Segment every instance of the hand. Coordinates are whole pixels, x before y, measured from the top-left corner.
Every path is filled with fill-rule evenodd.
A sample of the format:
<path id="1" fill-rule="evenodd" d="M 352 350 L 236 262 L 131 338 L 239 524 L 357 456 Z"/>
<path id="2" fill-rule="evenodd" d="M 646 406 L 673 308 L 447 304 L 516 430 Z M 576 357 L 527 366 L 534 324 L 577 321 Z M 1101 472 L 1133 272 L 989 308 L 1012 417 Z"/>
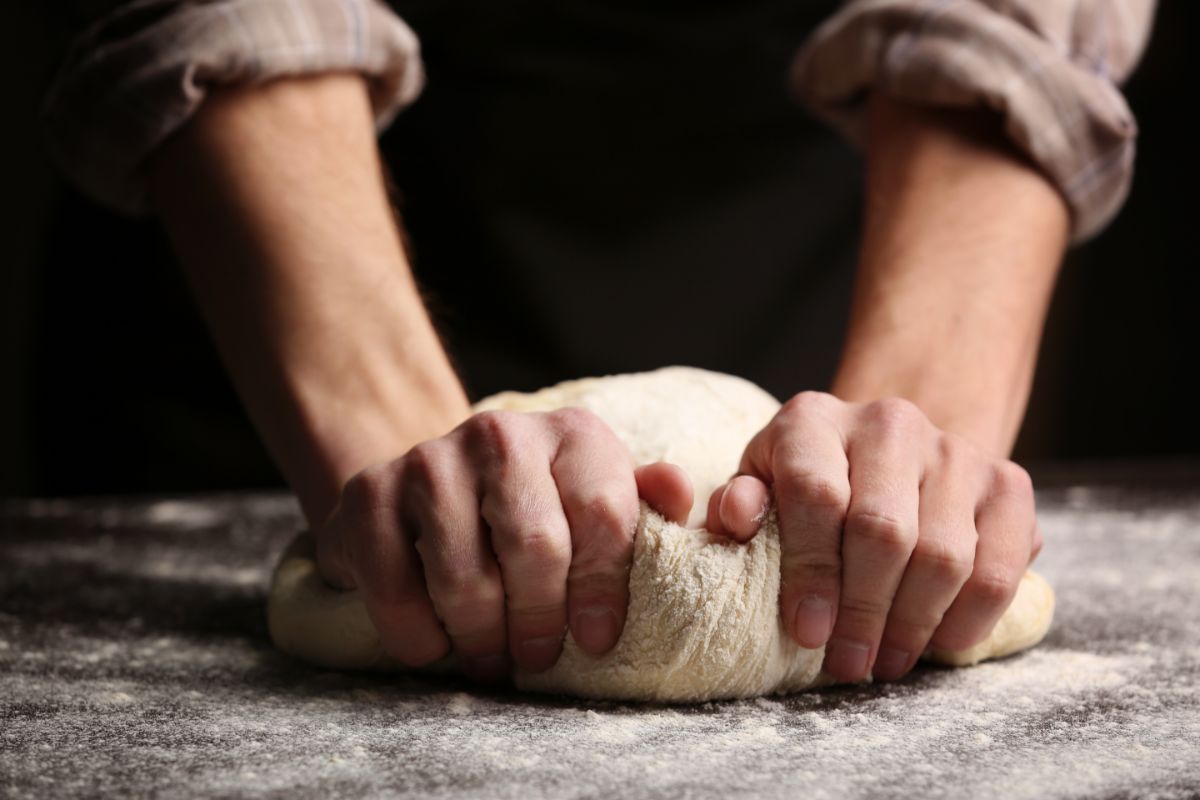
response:
<path id="1" fill-rule="evenodd" d="M 680 468 L 660 462 L 635 469 L 630 453 L 601 419 L 588 411 L 570 408 L 547 413 L 487 412 L 476 414 L 444 436 L 417 445 L 401 458 L 366 469 L 347 482 L 332 515 L 315 531 L 318 567 L 325 581 L 337 587 L 360 590 L 387 654 L 404 664 L 418 667 L 443 658 L 452 648 L 467 674 L 484 681 L 504 678 L 513 662 L 527 671 L 541 671 L 556 663 L 568 622 L 575 641 L 586 651 L 599 654 L 613 647 L 623 629 L 634 534 L 639 512 L 639 494 L 670 518 L 682 522 L 693 504 L 691 483 Z"/>
<path id="2" fill-rule="evenodd" d="M 905 674 L 928 645 L 955 650 L 966 649 L 986 637 L 1010 603 L 1025 570 L 1043 545 L 1036 523 L 1032 484 L 1027 473 L 1011 461 L 990 457 L 960 437 L 938 430 L 914 404 L 899 398 L 852 404 L 825 393 L 807 392 L 793 397 L 747 447 L 737 476 L 711 496 L 708 508 L 708 529 L 745 541 L 754 536 L 773 488 L 779 519 L 782 555 L 780 603 L 783 622 L 798 644 L 811 649 L 827 645 L 824 669 L 844 682 L 868 676 L 891 681 Z"/>

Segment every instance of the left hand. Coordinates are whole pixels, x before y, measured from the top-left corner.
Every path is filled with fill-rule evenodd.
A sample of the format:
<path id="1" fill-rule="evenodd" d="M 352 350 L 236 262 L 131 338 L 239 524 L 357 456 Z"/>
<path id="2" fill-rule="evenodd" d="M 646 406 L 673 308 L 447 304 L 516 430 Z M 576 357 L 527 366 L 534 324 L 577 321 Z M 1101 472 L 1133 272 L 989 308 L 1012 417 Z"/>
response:
<path id="1" fill-rule="evenodd" d="M 1011 601 L 1024 572 L 1041 548 L 1030 477 L 1012 461 L 990 456 L 960 437 L 940 430 L 911 402 L 894 398 L 864 403 L 845 402 L 828 393 L 807 392 L 794 396 L 747 446 L 737 475 L 709 498 L 707 528 L 745 542 L 754 536 L 772 489 L 778 512 L 782 553 L 780 598 L 782 619 L 797 643 L 806 648 L 826 647 L 824 669 L 840 680 L 897 679 L 907 673 L 927 646 L 963 650 L 986 638 Z"/>

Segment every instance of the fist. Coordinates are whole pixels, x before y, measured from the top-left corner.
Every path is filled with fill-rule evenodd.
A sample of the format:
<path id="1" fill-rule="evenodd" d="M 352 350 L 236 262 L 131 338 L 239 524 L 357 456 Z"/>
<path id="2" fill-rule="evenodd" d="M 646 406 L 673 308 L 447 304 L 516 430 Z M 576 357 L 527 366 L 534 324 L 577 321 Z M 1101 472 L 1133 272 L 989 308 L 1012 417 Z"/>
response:
<path id="1" fill-rule="evenodd" d="M 1030 477 L 1018 464 L 988 455 L 960 437 L 937 429 L 914 404 L 898 398 L 852 404 L 825 393 L 807 392 L 793 397 L 747 447 L 736 477 L 709 497 L 708 528 L 743 541 L 755 535 L 771 490 L 777 505 L 782 553 L 780 612 L 795 642 L 806 648 L 826 647 L 824 669 L 843 682 L 871 676 L 885 680 L 901 678 L 928 646 L 964 650 L 985 638 L 1011 602 L 1023 573 L 1041 549 Z"/>
<path id="2" fill-rule="evenodd" d="M 690 482 L 677 466 L 659 463 L 635 469 L 629 452 L 602 419 L 584 410 L 569 408 L 546 413 L 491 411 L 476 414 L 447 435 L 418 444 L 400 458 L 364 470 L 345 483 L 338 504 L 327 521 L 314 532 L 319 570 L 329 585 L 360 591 L 387 654 L 403 664 L 420 667 L 453 653 L 467 674 L 482 680 L 502 679 L 514 664 L 528 671 L 545 670 L 558 659 L 567 627 L 582 649 L 599 654 L 614 646 L 624 626 L 633 538 L 639 513 L 639 494 L 673 520 L 685 519 L 693 501 Z"/>

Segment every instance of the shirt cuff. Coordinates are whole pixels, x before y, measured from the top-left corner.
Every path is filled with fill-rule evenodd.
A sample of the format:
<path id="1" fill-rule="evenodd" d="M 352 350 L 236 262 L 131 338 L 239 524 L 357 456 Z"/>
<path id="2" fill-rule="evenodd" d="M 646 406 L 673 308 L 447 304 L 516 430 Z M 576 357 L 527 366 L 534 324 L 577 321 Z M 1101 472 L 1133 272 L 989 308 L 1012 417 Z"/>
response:
<path id="1" fill-rule="evenodd" d="M 147 156 L 197 111 L 210 88 L 221 85 L 264 82 L 275 78 L 348 70 L 366 76 L 377 128 L 382 131 L 398 111 L 418 96 L 424 79 L 417 38 L 408 26 L 377 0 L 218 0 L 202 3 L 182 3 L 177 0 L 141 0 L 127 4 L 99 21 L 77 39 L 48 94 L 44 110 L 46 139 L 52 158 L 84 192 L 102 204 L 133 215 L 146 212 L 146 185 L 140 170 Z"/>
<path id="2" fill-rule="evenodd" d="M 862 110 L 867 90 L 878 90 L 902 102 L 943 107 L 987 106 L 1002 114 L 1007 135 L 1056 185 L 1072 211 L 1072 241 L 1078 243 L 1100 232 L 1118 212 L 1128 193 L 1132 177 L 1137 127 L 1126 102 L 1099 62 L 1090 68 L 1072 61 L 1063 48 L 1009 17 L 976 2 L 915 2 L 911 0 L 870 0 L 849 5 L 825 23 L 802 48 L 793 65 L 791 84 L 801 101 L 854 140 L 861 140 Z"/>

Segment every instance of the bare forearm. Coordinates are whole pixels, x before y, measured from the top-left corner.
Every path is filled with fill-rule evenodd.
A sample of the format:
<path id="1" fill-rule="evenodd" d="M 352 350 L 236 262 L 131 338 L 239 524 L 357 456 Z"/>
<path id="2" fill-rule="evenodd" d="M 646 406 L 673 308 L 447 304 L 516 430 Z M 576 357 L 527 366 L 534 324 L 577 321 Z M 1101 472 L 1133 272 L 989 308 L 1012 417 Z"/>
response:
<path id="1" fill-rule="evenodd" d="M 400 455 L 414 443 L 443 433 L 465 416 L 467 403 L 417 293 L 385 195 L 365 87 L 359 77 L 345 75 L 287 81 L 215 94 L 193 121 L 164 147 L 149 166 L 153 198 L 232 377 L 261 435 L 297 494 L 311 523 L 321 522 L 330 510 L 345 479 L 369 464 Z"/>
<path id="2" fill-rule="evenodd" d="M 1065 203 L 1049 183 L 1009 149 L 1000 136 L 999 121 L 986 112 L 918 110 L 875 97 L 868 112 L 868 178 L 864 237 L 847 344 L 831 391 L 846 400 L 871 400 L 896 394 L 913 401 L 941 428 L 963 435 L 996 454 L 1009 453 L 1025 410 L 1046 310 L 1066 241 L 1069 221 Z"/>

